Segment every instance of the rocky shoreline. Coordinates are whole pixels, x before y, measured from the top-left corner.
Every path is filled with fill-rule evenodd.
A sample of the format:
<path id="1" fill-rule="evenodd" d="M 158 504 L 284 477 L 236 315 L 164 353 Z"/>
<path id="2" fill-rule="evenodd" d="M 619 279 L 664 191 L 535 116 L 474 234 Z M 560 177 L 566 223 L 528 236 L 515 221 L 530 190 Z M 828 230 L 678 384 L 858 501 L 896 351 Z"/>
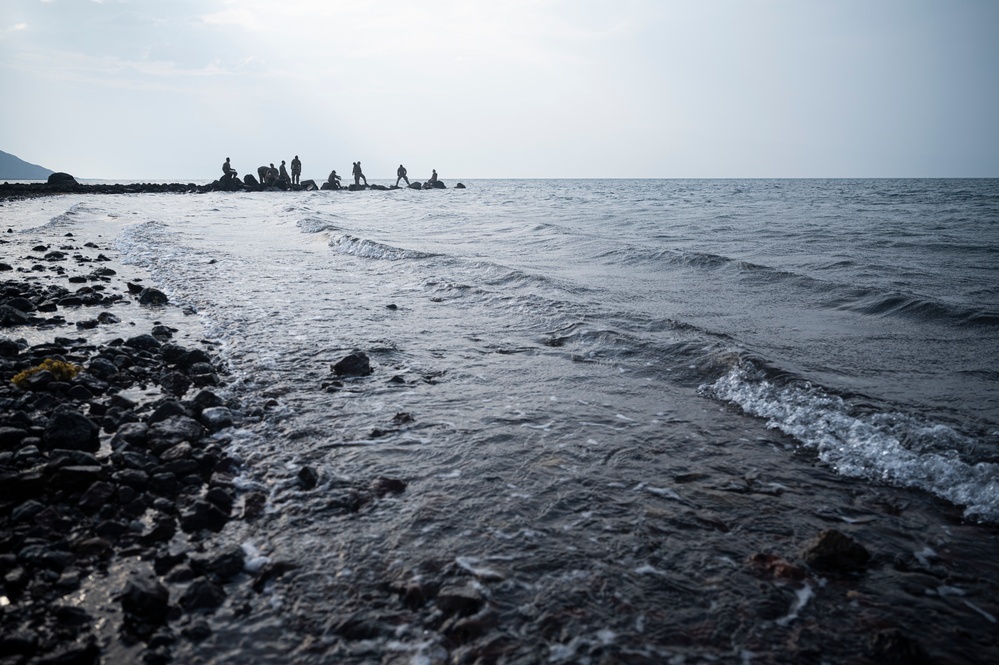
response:
<path id="1" fill-rule="evenodd" d="M 238 496 L 232 481 L 240 463 L 227 455 L 215 432 L 263 416 L 219 395 L 226 369 L 209 349 L 183 346 L 172 339 L 178 329 L 154 324 L 148 332 L 96 342 L 84 336 L 122 323 L 114 311 L 131 304 L 154 309 L 173 308 L 159 290 L 122 281 L 96 243 L 79 246 L 69 233 L 59 248 L 39 243 L 23 265 L 0 264 L 0 366 L 0 576 L 0 663 L 90 664 L 113 652 L 133 662 L 170 662 L 172 647 L 180 640 L 197 641 L 212 633 L 203 617 L 227 598 L 227 586 L 237 575 L 246 587 L 258 586 L 281 571 L 281 566 L 249 565 L 242 547 L 219 547 L 211 538 L 233 518 L 251 519 L 262 510 L 267 496 L 255 491 Z M 27 331 L 48 340 L 31 344 L 23 337 Z M 106 588 L 111 578 L 124 586 Z M 109 592 L 110 604 L 97 599 Z"/>

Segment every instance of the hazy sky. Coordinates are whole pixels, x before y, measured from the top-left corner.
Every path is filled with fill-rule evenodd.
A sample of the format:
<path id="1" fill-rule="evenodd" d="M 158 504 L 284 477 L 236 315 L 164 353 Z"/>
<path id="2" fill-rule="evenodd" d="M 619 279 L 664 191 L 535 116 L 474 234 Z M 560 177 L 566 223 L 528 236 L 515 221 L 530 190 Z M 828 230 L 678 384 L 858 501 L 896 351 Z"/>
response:
<path id="1" fill-rule="evenodd" d="M 305 178 L 324 179 L 332 168 L 344 175 L 360 159 L 369 178 L 392 178 L 400 161 L 420 180 L 436 168 L 442 179 L 489 177 L 790 177 L 999 176 L 999 0 L 613 0 L 382 0 L 371 2 L 268 0 L 1 0 L 0 7 L 0 149 L 46 167 L 90 178 L 184 180 L 217 177 L 227 155 L 241 174 L 300 155 Z"/>

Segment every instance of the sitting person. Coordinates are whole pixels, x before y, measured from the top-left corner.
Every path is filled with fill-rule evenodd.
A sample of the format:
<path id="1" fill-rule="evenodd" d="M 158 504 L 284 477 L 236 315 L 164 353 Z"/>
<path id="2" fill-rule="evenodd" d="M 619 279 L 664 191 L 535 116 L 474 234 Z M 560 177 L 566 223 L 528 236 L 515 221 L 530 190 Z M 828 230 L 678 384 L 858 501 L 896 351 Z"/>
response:
<path id="1" fill-rule="evenodd" d="M 222 168 L 224 176 L 229 178 L 236 177 L 237 173 L 231 166 L 229 157 L 228 156 L 223 164 Z"/>
<path id="2" fill-rule="evenodd" d="M 272 162 L 266 172 L 265 179 L 265 184 L 268 186 L 274 186 L 277 182 L 280 176 L 278 169 L 274 165 Z"/>
<path id="3" fill-rule="evenodd" d="M 340 183 L 341 179 L 334 169 L 329 176 L 328 183 L 331 189 L 340 189 L 341 187 Z"/>
<path id="4" fill-rule="evenodd" d="M 435 169 L 433 169 L 432 175 L 429 180 L 428 182 L 432 185 L 438 181 L 438 175 Z"/>

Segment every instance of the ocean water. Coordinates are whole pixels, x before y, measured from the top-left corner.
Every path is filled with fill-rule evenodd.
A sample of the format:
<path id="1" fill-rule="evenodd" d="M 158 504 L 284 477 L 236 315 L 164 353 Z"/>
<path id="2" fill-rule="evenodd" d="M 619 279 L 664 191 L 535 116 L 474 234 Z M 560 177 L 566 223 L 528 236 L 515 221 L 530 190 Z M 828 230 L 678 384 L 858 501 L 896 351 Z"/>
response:
<path id="1" fill-rule="evenodd" d="M 316 562 L 303 577 L 302 595 L 347 604 L 365 576 L 420 576 L 430 560 L 448 562 L 481 580 L 507 580 L 511 608 L 589 578 L 610 560 L 634 573 L 654 573 L 665 564 L 630 541 L 635 501 L 699 506 L 694 481 L 752 483 L 806 503 L 811 495 L 806 467 L 816 469 L 815 488 L 832 481 L 865 493 L 893 487 L 941 499 L 973 522 L 999 523 L 999 180 L 471 180 L 465 190 L 105 196 L 71 196 L 14 203 L 0 209 L 3 227 L 95 234 L 191 312 L 231 368 L 233 394 L 271 414 L 264 422 L 227 435 L 249 470 L 240 482 L 269 492 L 271 521 L 240 534 L 254 552 Z M 410 487 L 360 517 L 344 517 L 335 498 L 340 487 L 379 476 L 404 478 Z M 331 387 L 331 365 L 355 348 L 370 355 L 375 374 Z M 434 642 L 400 634 L 379 644 L 433 660 Z M 298 491 L 294 476 L 303 464 L 320 469 L 321 494 Z"/>

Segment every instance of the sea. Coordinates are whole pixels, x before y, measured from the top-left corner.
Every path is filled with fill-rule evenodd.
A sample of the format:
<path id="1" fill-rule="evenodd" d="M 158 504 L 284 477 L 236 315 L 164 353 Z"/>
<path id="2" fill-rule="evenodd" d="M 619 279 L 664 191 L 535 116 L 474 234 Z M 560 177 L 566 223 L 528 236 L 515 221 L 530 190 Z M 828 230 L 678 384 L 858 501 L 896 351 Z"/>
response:
<path id="1" fill-rule="evenodd" d="M 227 394 L 264 411 L 265 418 L 220 435 L 245 468 L 239 487 L 268 493 L 268 518 L 232 536 L 260 560 L 290 559 L 302 567 L 296 608 L 351 604 L 385 577 L 418 578 L 448 570 L 510 588 L 507 612 L 537 626 L 539 597 L 586 585 L 613 568 L 651 575 L 666 564 L 634 543 L 637 503 L 680 507 L 706 521 L 699 492 L 747 487 L 821 512 L 825 486 L 856 495 L 895 492 L 928 500 L 968 524 L 999 524 L 999 179 L 466 180 L 443 190 L 344 191 L 64 196 L 15 202 L 0 208 L 0 225 L 20 233 L 71 232 L 113 250 L 183 311 L 173 323 L 197 329 L 229 371 Z M 247 635 L 271 635 L 275 663 L 288 648 L 278 636 L 279 616 L 296 615 L 290 597 L 274 598 L 270 618 L 234 620 L 233 640 L 213 657 L 236 658 Z M 369 637 L 380 653 L 394 650 L 415 662 L 437 662 L 441 645 L 419 631 L 398 629 Z M 609 619 L 583 636 L 549 636 L 548 662 L 575 661 L 585 648 L 628 632 Z M 343 491 L 379 477 L 403 479 L 407 488 L 355 513 L 344 509 Z M 338 379 L 331 366 L 356 349 L 371 358 L 371 376 Z M 297 475 L 306 466 L 318 471 L 319 488 L 303 491 Z M 715 506 L 712 519 L 738 521 Z M 334 625 L 315 632 L 335 642 Z"/>

